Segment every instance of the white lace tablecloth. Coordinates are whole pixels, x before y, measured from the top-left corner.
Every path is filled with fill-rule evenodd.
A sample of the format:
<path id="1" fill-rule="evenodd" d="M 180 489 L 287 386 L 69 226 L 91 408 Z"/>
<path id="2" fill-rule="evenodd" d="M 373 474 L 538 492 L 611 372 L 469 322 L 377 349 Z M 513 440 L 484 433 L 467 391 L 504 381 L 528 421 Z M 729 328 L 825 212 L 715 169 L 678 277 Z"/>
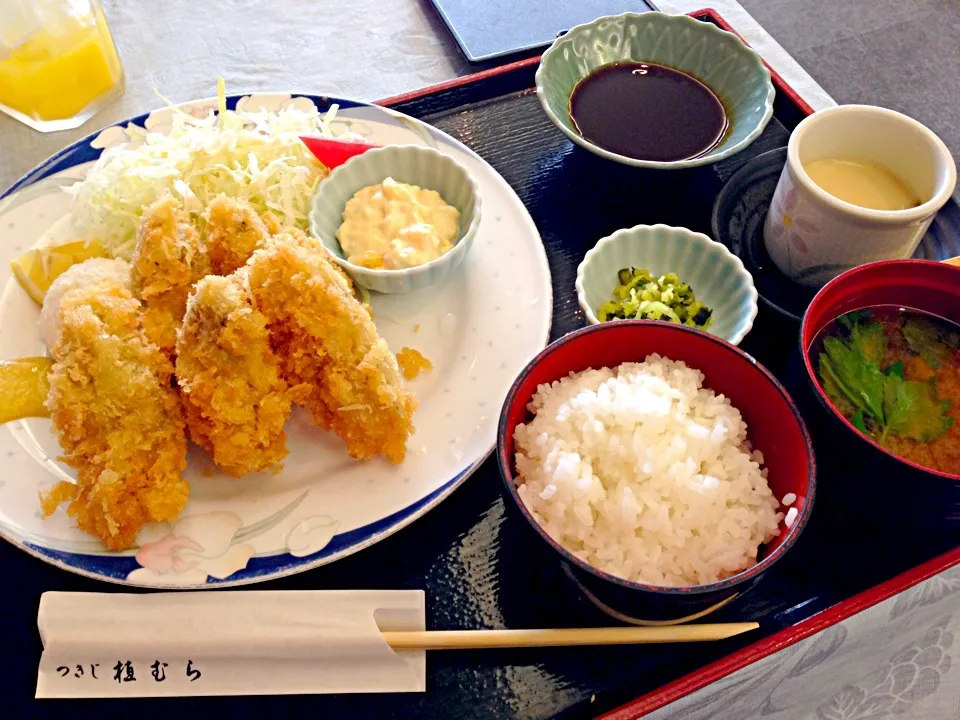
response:
<path id="1" fill-rule="evenodd" d="M 956 566 L 887 600 L 761 660 L 645 716 L 649 720 L 862 720 L 899 717 L 920 720 L 957 720 L 960 716 L 960 566 Z"/>
<path id="2" fill-rule="evenodd" d="M 127 72 L 126 95 L 76 131 L 41 135 L 0 114 L 0 192 L 52 153 L 97 128 L 155 108 L 163 103 L 156 93 L 177 102 L 215 95 L 217 74 L 224 77 L 229 92 L 272 91 L 309 91 L 370 100 L 390 96 L 474 71 L 460 55 L 445 28 L 424 0 L 276 0 L 269 2 L 230 0 L 162 0 L 103 0 Z M 894 717 L 940 720 L 960 719 L 960 568 L 955 568 L 915 588 L 774 655 L 652 714 L 653 718 L 744 720 L 749 718 L 843 720 Z M 730 0 L 659 0 L 664 11 L 687 12 L 709 5 L 719 11 L 815 109 L 831 105 L 831 98 L 740 5 Z"/>

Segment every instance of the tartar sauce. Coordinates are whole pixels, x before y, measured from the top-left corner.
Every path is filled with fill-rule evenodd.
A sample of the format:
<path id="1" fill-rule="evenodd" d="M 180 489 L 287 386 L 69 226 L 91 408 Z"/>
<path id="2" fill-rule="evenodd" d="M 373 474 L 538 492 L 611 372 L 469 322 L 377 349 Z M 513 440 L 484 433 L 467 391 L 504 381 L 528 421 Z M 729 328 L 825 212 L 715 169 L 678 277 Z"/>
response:
<path id="1" fill-rule="evenodd" d="M 337 232 L 337 237 L 348 261 L 356 265 L 370 268 L 401 269 L 418 266 L 439 258 L 453 247 L 459 229 L 459 211 L 446 203 L 436 191 L 397 182 L 388 177 L 380 184 L 369 186 L 357 191 L 346 204 L 343 214 L 343 221 Z"/>

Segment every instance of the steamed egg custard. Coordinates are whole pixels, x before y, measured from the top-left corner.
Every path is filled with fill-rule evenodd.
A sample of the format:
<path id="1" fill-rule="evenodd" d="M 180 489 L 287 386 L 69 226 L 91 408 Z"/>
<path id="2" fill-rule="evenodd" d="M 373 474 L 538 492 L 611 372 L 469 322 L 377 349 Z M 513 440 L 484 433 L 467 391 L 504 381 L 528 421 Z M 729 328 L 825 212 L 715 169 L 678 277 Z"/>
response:
<path id="1" fill-rule="evenodd" d="M 392 270 L 410 268 L 425 264 L 442 256 L 452 248 L 458 235 L 460 214 L 456 208 L 446 203 L 437 191 L 397 182 L 387 177 L 382 183 L 366 187 L 356 192 L 346 204 L 337 236 L 347 261 L 362 267 Z"/>
<path id="2" fill-rule="evenodd" d="M 919 206 L 923 202 L 916 192 L 901 178 L 884 166 L 866 161 L 851 159 L 824 158 L 803 165 L 804 169 L 815 184 L 838 199 L 864 208 L 880 210 L 903 210 Z"/>

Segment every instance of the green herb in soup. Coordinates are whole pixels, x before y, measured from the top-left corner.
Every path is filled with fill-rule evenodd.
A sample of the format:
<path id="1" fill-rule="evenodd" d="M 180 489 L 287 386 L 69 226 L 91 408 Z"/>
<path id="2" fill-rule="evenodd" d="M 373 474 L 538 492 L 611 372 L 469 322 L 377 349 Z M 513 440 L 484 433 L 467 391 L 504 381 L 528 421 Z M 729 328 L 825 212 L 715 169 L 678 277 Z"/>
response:
<path id="1" fill-rule="evenodd" d="M 911 350 L 922 357 L 933 369 L 938 369 L 942 361 L 960 346 L 960 333 L 950 332 L 945 332 L 929 319 L 920 317 L 906 319 L 903 326 L 903 335 Z"/>
<path id="2" fill-rule="evenodd" d="M 670 321 L 704 329 L 712 323 L 712 310 L 696 299 L 693 290 L 673 272 L 654 278 L 647 269 L 628 268 L 618 271 L 619 285 L 613 290 L 613 300 L 605 303 L 598 308 L 597 316 L 600 321 L 620 319 L 641 319 Z"/>
<path id="3" fill-rule="evenodd" d="M 824 390 L 837 409 L 862 432 L 902 457 L 943 472 L 960 473 L 960 428 L 956 428 L 956 414 L 960 409 L 960 328 L 940 318 L 917 311 L 879 307 L 842 315 L 823 329 L 809 349 Z"/>

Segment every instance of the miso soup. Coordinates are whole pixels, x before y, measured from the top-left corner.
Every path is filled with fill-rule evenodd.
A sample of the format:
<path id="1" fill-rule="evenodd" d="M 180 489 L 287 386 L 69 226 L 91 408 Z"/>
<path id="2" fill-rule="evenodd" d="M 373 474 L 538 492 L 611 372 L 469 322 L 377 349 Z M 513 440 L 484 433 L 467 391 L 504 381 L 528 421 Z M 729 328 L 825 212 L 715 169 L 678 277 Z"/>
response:
<path id="1" fill-rule="evenodd" d="M 815 338 L 808 351 L 822 387 L 833 404 L 859 431 L 901 458 L 943 473 L 960 474 L 960 326 L 943 318 L 921 311 L 893 306 L 876 306 L 845 314 L 830 322 Z"/>

